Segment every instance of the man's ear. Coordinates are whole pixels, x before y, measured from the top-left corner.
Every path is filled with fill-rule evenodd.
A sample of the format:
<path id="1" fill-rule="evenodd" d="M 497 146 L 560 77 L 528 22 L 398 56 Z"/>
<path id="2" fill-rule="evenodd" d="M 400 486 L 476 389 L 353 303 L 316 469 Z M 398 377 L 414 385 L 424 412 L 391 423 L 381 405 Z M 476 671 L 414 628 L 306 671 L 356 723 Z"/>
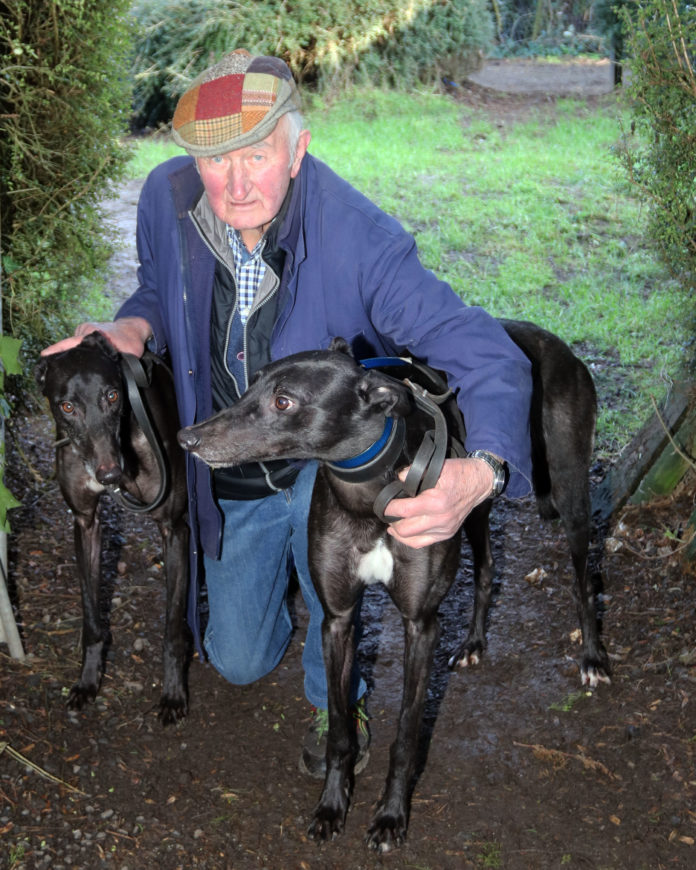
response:
<path id="1" fill-rule="evenodd" d="M 358 394 L 365 403 L 374 408 L 378 408 L 387 416 L 406 416 L 412 411 L 413 407 L 412 395 L 409 389 L 401 382 L 388 377 L 377 371 L 368 370 L 359 383 L 357 389 Z"/>
<path id="2" fill-rule="evenodd" d="M 311 139 L 311 134 L 309 130 L 305 129 L 299 133 L 294 159 L 291 166 L 291 170 L 290 174 L 291 178 L 295 178 L 299 172 L 301 164 L 309 146 Z"/>

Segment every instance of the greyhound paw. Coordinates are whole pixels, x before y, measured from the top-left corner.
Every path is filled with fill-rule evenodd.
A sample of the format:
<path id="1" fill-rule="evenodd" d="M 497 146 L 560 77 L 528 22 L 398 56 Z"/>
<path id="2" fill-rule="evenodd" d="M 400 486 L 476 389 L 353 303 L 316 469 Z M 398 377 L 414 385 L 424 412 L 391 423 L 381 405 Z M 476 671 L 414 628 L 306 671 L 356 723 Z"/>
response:
<path id="1" fill-rule="evenodd" d="M 313 819 L 308 829 L 308 833 L 309 837 L 317 841 L 335 839 L 343 830 L 346 812 L 344 810 L 328 807 L 323 807 L 320 805 L 315 811 Z"/>
<path id="2" fill-rule="evenodd" d="M 590 650 L 584 651 L 580 669 L 581 673 L 581 682 L 583 686 L 587 686 L 591 688 L 595 688 L 601 683 L 611 684 L 611 668 L 608 655 L 601 643 L 596 646 L 594 651 Z"/>
<path id="3" fill-rule="evenodd" d="M 368 831 L 366 839 L 368 847 L 375 851 L 382 853 L 388 852 L 404 843 L 406 838 L 406 820 L 404 815 L 399 813 L 395 816 L 386 813 L 377 815 Z"/>
<path id="4" fill-rule="evenodd" d="M 584 662 L 581 667 L 581 677 L 582 685 L 592 688 L 596 688 L 600 683 L 611 684 L 610 671 L 607 665 L 594 662 Z"/>
<path id="5" fill-rule="evenodd" d="M 473 643 L 465 642 L 457 650 L 448 661 L 448 667 L 451 669 L 462 669 L 471 666 L 475 666 L 479 664 L 482 656 L 482 644 L 477 642 Z"/>
<path id="6" fill-rule="evenodd" d="M 175 724 L 188 715 L 188 704 L 185 697 L 174 697 L 165 695 L 160 699 L 158 716 L 163 726 L 166 726 Z"/>
<path id="7" fill-rule="evenodd" d="M 71 689 L 66 702 L 66 706 L 71 710 L 80 710 L 84 707 L 86 703 L 95 701 L 98 689 L 96 685 L 84 687 L 80 683 L 76 683 Z"/>

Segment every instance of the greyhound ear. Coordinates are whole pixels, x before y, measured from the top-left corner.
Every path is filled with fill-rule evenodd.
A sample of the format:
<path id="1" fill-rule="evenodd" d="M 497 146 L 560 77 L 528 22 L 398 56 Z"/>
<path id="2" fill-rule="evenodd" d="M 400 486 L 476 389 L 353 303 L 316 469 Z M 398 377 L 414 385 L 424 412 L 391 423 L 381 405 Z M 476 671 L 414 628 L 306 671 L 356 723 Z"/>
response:
<path id="1" fill-rule="evenodd" d="M 94 347 L 99 349 L 106 355 L 115 360 L 119 358 L 119 353 L 107 338 L 100 332 L 96 330 L 83 338 L 79 346 L 90 348 Z"/>
<path id="2" fill-rule="evenodd" d="M 348 342 L 343 337 L 334 337 L 331 341 L 328 349 L 331 351 L 347 354 L 348 356 L 353 357 L 352 349 Z"/>
<path id="3" fill-rule="evenodd" d="M 34 372 L 35 379 L 39 387 L 43 388 L 45 384 L 46 374 L 47 373 L 48 361 L 46 357 L 40 357 L 40 358 L 35 367 Z"/>
<path id="4" fill-rule="evenodd" d="M 390 415 L 403 417 L 410 413 L 413 407 L 411 394 L 407 387 L 399 381 L 385 376 L 377 371 L 370 370 L 365 373 L 357 387 L 358 394 L 365 403 L 384 412 L 386 416 Z"/>

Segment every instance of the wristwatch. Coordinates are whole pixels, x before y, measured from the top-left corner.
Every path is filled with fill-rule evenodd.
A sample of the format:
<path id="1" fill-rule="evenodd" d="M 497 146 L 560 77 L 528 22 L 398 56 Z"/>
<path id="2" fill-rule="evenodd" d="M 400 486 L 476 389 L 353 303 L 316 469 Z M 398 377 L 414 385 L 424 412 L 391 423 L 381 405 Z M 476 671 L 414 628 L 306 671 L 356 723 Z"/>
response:
<path id="1" fill-rule="evenodd" d="M 509 475 L 507 464 L 494 455 L 487 451 L 483 450 L 475 450 L 467 454 L 468 458 L 479 459 L 487 463 L 494 473 L 494 478 L 492 490 L 489 497 L 495 497 L 500 495 L 505 489 L 508 483 Z"/>

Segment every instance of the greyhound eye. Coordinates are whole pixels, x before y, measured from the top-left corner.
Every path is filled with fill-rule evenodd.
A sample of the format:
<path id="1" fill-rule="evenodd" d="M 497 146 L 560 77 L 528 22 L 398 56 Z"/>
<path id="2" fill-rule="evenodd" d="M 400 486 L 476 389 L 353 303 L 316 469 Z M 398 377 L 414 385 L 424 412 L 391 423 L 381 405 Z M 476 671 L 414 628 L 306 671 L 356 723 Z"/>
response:
<path id="1" fill-rule="evenodd" d="M 73 414 L 75 409 L 73 403 L 65 401 L 60 404 L 61 409 L 64 414 L 69 415 Z"/>
<path id="2" fill-rule="evenodd" d="M 292 407 L 294 403 L 288 397 L 283 395 L 280 395 L 275 397 L 275 406 L 277 410 L 283 411 L 287 410 Z"/>
<path id="3" fill-rule="evenodd" d="M 107 400 L 111 405 L 117 402 L 119 398 L 119 394 L 117 390 L 109 390 L 106 395 Z"/>

